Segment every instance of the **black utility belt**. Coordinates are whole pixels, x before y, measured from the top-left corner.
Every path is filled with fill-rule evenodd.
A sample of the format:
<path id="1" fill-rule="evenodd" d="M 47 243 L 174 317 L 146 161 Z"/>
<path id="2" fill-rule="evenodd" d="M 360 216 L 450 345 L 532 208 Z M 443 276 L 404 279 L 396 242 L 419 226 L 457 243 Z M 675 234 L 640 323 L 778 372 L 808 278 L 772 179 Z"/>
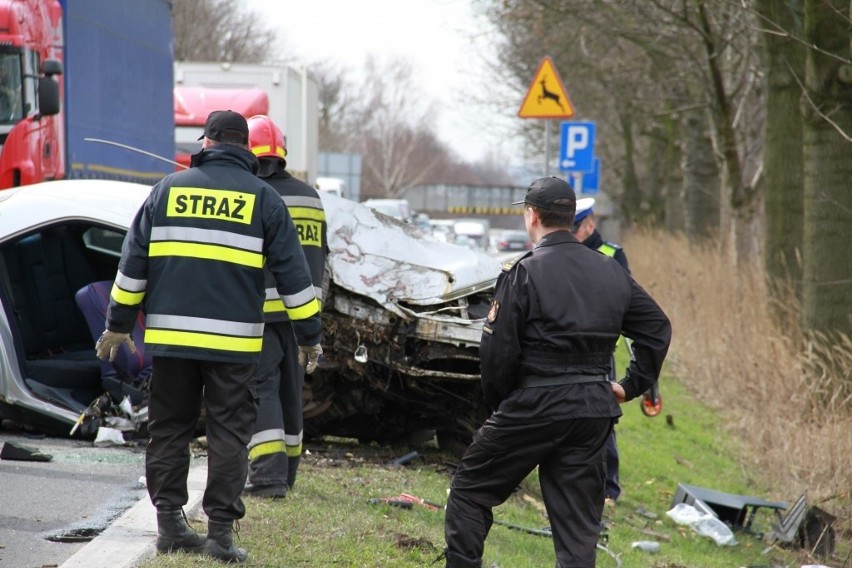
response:
<path id="1" fill-rule="evenodd" d="M 523 377 L 518 383 L 517 388 L 521 389 L 535 387 L 562 386 L 567 385 L 588 383 L 601 382 L 608 382 L 608 375 L 604 374 L 596 375 L 568 375 L 548 377 L 534 376 Z"/>

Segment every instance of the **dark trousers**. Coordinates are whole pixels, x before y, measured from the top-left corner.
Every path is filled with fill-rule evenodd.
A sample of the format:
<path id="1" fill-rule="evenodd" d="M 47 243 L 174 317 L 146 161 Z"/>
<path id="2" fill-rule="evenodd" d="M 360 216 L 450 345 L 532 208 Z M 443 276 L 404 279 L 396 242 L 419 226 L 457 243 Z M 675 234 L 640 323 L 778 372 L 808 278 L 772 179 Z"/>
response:
<path id="1" fill-rule="evenodd" d="M 621 491 L 619 475 L 619 457 L 615 430 L 613 430 L 607 441 L 606 458 L 606 484 L 605 493 L 607 498 L 617 500 L 620 495 Z"/>
<path id="2" fill-rule="evenodd" d="M 472 443 L 464 455 L 453 478 L 445 518 L 445 536 L 449 556 L 474 565 L 481 560 L 485 539 L 493 523 L 492 508 L 504 502 L 521 482 L 538 465 L 541 489 L 552 529 L 558 568 L 594 568 L 597 544 L 604 499 L 606 441 L 612 429 L 613 418 L 581 418 L 557 420 L 536 420 L 534 408 L 528 416 L 507 416 L 498 411 L 492 415 L 476 433 Z"/>
<path id="3" fill-rule="evenodd" d="M 190 463 L 189 445 L 194 436 L 203 400 L 206 413 L 206 433 L 208 445 L 208 477 L 202 503 L 203 509 L 209 518 L 218 521 L 228 521 L 242 518 L 246 512 L 240 496 L 247 476 L 247 446 L 256 417 L 255 364 L 234 364 L 154 356 L 149 407 L 149 441 L 146 451 L 146 473 L 148 493 L 156 508 L 182 507 L 188 502 L 187 479 Z"/>
<path id="4" fill-rule="evenodd" d="M 304 369 L 298 363 L 298 349 L 291 322 L 281 322 L 267 323 L 264 329 L 263 348 L 257 370 L 259 409 L 250 447 L 249 481 L 256 486 L 284 484 L 293 485 L 295 481 L 295 467 L 291 469 L 288 464 L 300 457 L 303 425 L 302 390 L 304 383 Z"/>
<path id="5" fill-rule="evenodd" d="M 606 497 L 615 500 L 619 497 L 621 491 L 619 475 L 619 457 L 615 430 L 613 429 L 611 434 L 607 441 L 606 458 L 606 474 L 605 493 Z M 616 373 L 616 363 L 614 355 L 611 359 L 611 366 L 608 378 L 610 382 L 617 382 Z"/>

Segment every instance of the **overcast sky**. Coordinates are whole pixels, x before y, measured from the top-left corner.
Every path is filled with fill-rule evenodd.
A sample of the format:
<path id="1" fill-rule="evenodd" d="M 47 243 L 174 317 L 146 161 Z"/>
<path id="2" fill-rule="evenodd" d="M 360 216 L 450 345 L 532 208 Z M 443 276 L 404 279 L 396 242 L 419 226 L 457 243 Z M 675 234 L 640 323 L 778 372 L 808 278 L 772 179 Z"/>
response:
<path id="1" fill-rule="evenodd" d="M 332 60 L 352 70 L 350 78 L 356 78 L 369 53 L 383 61 L 401 55 L 412 62 L 415 82 L 429 98 L 435 101 L 440 111 L 437 130 L 440 138 L 466 161 L 481 160 L 489 150 L 496 150 L 509 156 L 512 152 L 505 135 L 507 121 L 512 121 L 525 93 L 518 94 L 518 101 L 506 101 L 506 111 L 490 114 L 474 101 L 488 96 L 488 71 L 482 59 L 494 56 L 488 53 L 491 44 L 473 16 L 469 0 L 246 0 L 246 4 L 273 29 L 281 30 L 287 58 L 306 63 L 322 60 Z"/>

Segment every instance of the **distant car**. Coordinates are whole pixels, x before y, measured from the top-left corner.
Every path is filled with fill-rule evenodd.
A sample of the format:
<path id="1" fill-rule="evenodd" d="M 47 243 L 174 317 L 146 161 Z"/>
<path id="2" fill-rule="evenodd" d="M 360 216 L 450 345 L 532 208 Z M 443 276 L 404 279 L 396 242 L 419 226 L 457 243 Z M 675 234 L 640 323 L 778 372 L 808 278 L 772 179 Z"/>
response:
<path id="1" fill-rule="evenodd" d="M 531 249 L 533 245 L 526 231 L 505 231 L 496 238 L 495 248 L 499 252 L 503 252 L 522 251 Z"/>
<path id="2" fill-rule="evenodd" d="M 342 178 L 324 177 L 318 177 L 316 180 L 316 188 L 320 191 L 327 192 L 345 198 L 349 197 L 346 183 Z"/>
<path id="3" fill-rule="evenodd" d="M 453 242 L 455 245 L 465 247 L 472 250 L 480 250 L 478 243 L 475 239 L 469 236 L 465 235 L 457 235 Z"/>
<path id="4" fill-rule="evenodd" d="M 404 199 L 368 199 L 361 204 L 376 210 L 384 214 L 398 219 L 404 222 L 410 222 L 411 218 L 411 209 L 408 201 Z"/>
<path id="5" fill-rule="evenodd" d="M 432 431 L 444 450 L 460 454 L 488 413 L 481 393 L 478 347 L 500 265 L 492 256 L 425 238 L 419 229 L 332 194 L 321 193 L 328 223 L 329 283 L 323 302 L 323 359 L 318 369 L 305 380 L 305 436 L 337 435 L 367 441 L 409 443 Z M 83 411 L 95 400 L 107 401 L 98 413 L 112 413 L 102 365 L 94 356 L 94 337 L 102 332 L 102 313 L 93 330 L 75 300 L 78 292 L 97 281 L 107 301 L 128 226 L 151 189 L 146 186 L 109 180 L 60 180 L 0 191 L 0 417 L 66 437 Z M 90 417 L 75 434 L 94 437 L 100 414 Z M 148 419 L 143 407 L 132 418 Z M 133 423 L 144 436 L 146 423 Z"/>
<path id="6" fill-rule="evenodd" d="M 452 219 L 430 219 L 429 224 L 432 237 L 436 240 L 444 242 L 453 242 L 456 236 L 453 230 L 454 222 Z"/>

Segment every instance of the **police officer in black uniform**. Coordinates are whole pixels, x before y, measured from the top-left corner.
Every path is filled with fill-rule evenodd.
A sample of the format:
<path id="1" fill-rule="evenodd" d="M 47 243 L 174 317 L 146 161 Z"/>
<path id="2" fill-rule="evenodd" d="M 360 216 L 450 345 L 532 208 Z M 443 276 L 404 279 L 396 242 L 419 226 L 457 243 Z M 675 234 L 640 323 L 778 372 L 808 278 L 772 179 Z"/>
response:
<path id="1" fill-rule="evenodd" d="M 669 320 L 657 304 L 617 262 L 582 245 L 570 234 L 576 203 L 574 192 L 566 181 L 551 176 L 533 181 L 523 202 L 525 226 L 536 247 L 502 270 L 484 328 L 480 350 L 483 394 L 493 413 L 476 433 L 453 478 L 445 517 L 446 567 L 481 567 L 484 541 L 492 524 L 492 508 L 504 502 L 536 466 L 553 534 L 557 567 L 593 568 L 604 500 L 605 446 L 615 419 L 622 414 L 618 404 L 635 398 L 657 381 L 672 336 Z M 620 333 L 634 340 L 635 357 L 622 381 L 611 384 L 607 379 L 615 345 Z"/>
<path id="2" fill-rule="evenodd" d="M 192 168 L 167 176 L 154 187 L 134 219 L 126 237 L 107 315 L 107 328 L 97 343 L 97 357 L 113 359 L 121 345 L 133 346 L 130 334 L 144 298 L 146 310 L 145 351 L 154 355 L 149 408 L 149 441 L 146 451 L 146 476 L 149 495 L 157 511 L 159 553 L 180 550 L 204 553 L 227 562 L 245 562 L 248 553 L 232 543 L 233 522 L 245 516 L 245 508 L 240 496 L 247 478 L 247 448 L 256 416 L 255 368 L 261 351 L 263 332 L 264 265 L 274 274 L 278 293 L 287 308 L 305 316 L 293 324 L 302 358 L 307 366 L 315 366 L 320 355 L 321 326 L 318 303 L 294 225 L 277 192 L 255 175 L 259 161 L 248 149 L 248 126 L 245 118 L 232 111 L 214 111 L 206 121 L 202 151 L 192 157 Z M 190 462 L 189 447 L 204 403 L 208 446 L 208 477 L 202 505 L 209 519 L 207 540 L 191 531 L 181 509 L 188 502 L 187 479 Z"/>
<path id="3" fill-rule="evenodd" d="M 594 211 L 595 198 L 580 198 L 577 202 L 572 232 L 577 239 L 584 245 L 614 259 L 629 273 L 629 267 L 626 254 L 620 245 L 605 240 L 597 229 Z M 606 463 L 607 461 L 605 491 L 606 499 L 613 504 L 621 494 L 619 471 L 619 458 L 615 428 L 607 441 Z M 616 381 L 614 356 L 609 377 L 610 381 Z"/>
<path id="4" fill-rule="evenodd" d="M 304 314 L 288 312 L 278 296 L 272 276 L 268 274 L 264 311 L 266 324 L 264 331 L 263 347 L 257 371 L 259 400 L 258 416 L 249 446 L 249 483 L 244 492 L 256 496 L 270 498 L 283 498 L 295 483 L 302 450 L 303 424 L 302 391 L 306 372 L 298 363 L 298 349 L 293 331 L 293 322 L 303 318 Z M 319 195 L 315 189 L 290 174 L 286 169 L 286 141 L 279 127 L 265 114 L 248 118 L 250 150 L 260 159 L 258 175 L 273 187 L 282 198 L 295 225 L 311 274 L 311 278 L 317 298 L 322 302 L 327 244 L 325 212 Z"/>

